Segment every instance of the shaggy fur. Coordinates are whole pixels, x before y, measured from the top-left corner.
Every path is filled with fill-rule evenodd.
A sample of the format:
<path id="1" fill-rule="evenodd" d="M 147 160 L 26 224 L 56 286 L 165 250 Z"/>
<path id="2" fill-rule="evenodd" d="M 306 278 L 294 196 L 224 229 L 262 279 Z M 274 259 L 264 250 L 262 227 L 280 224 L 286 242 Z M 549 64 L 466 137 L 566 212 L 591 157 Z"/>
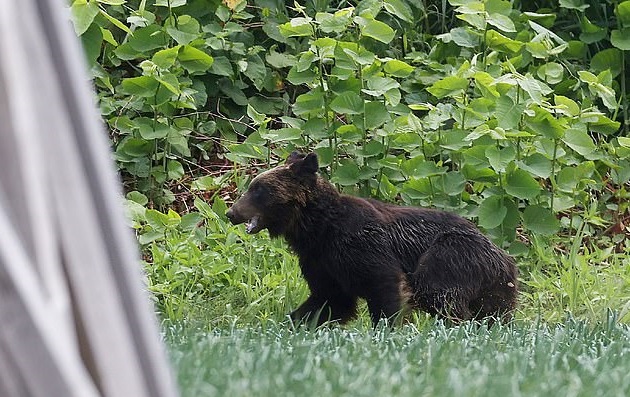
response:
<path id="1" fill-rule="evenodd" d="M 246 223 L 248 233 L 255 233 L 266 228 L 273 237 L 283 236 L 299 257 L 300 266 L 311 292 L 307 300 L 290 315 L 296 321 L 313 321 L 318 325 L 328 320 L 345 322 L 356 316 L 357 298 L 365 298 L 374 325 L 382 318 L 392 318 L 407 304 L 443 318 L 457 321 L 484 318 L 508 318 L 515 307 L 517 292 L 517 271 L 514 261 L 479 231 L 471 222 L 451 213 L 429 209 L 400 206 L 339 194 L 333 185 L 317 174 L 318 166 L 317 156 L 313 153 L 306 155 L 293 153 L 285 164 L 257 176 L 242 197 L 226 213 L 234 224 Z"/>

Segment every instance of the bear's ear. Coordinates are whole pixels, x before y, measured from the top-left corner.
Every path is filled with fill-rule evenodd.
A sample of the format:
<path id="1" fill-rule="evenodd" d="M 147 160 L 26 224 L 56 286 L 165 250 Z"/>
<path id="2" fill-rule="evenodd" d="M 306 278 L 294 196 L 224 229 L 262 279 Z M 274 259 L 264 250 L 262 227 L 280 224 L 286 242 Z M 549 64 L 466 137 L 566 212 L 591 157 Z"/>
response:
<path id="1" fill-rule="evenodd" d="M 304 174 L 302 175 L 310 174 L 314 174 L 318 171 L 319 167 L 318 160 L 316 153 L 310 153 L 304 157 L 300 159 L 296 159 L 289 164 L 290 169 L 299 174 Z"/>
<path id="2" fill-rule="evenodd" d="M 293 151 L 286 160 L 286 164 L 288 165 L 296 162 L 297 161 L 304 159 L 306 156 L 305 154 L 295 151 Z"/>

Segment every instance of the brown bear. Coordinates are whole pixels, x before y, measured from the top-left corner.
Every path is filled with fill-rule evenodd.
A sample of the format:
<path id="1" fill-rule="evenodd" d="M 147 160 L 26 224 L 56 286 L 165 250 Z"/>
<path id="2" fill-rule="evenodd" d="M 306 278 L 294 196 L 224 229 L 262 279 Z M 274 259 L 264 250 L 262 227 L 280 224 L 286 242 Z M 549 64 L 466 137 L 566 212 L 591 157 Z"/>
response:
<path id="1" fill-rule="evenodd" d="M 283 236 L 298 256 L 302 273 L 310 289 L 309 298 L 290 315 L 294 321 L 306 321 L 319 325 L 327 321 L 345 322 L 356 316 L 357 298 L 365 298 L 374 325 L 382 318 L 392 319 L 405 306 L 415 307 L 442 318 L 457 321 L 484 318 L 508 320 L 516 304 L 517 290 L 517 270 L 513 259 L 495 245 L 470 222 L 452 213 L 431 209 L 401 206 L 340 194 L 333 185 L 318 174 L 318 160 L 315 152 L 306 155 L 293 152 L 284 164 L 262 173 L 253 179 L 248 189 L 227 212 L 226 216 L 235 224 L 245 223 L 247 233 L 256 233 L 266 228 L 272 237 Z"/>

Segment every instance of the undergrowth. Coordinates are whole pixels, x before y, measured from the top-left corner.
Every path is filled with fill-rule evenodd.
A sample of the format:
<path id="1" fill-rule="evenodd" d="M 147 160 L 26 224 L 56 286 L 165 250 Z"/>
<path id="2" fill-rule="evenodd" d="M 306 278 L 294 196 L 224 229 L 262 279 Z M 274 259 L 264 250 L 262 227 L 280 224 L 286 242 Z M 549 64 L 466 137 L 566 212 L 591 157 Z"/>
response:
<path id="1" fill-rule="evenodd" d="M 282 240 L 270 239 L 266 231 L 254 236 L 246 233 L 242 227 L 231 225 L 224 216 L 225 204 L 218 198 L 212 207 L 201 200 L 194 201 L 197 211 L 182 217 L 172 211 L 166 214 L 146 209 L 137 203 L 127 202 L 145 250 L 145 267 L 158 310 L 165 320 L 176 321 L 195 318 L 202 319 L 212 328 L 225 328 L 235 324 L 244 326 L 272 321 L 279 322 L 286 321 L 286 314 L 296 307 L 307 295 L 308 289 L 301 276 L 297 260 Z M 516 257 L 520 272 L 520 295 L 516 318 L 529 321 L 562 322 L 568 312 L 578 318 L 595 321 L 603 317 L 610 310 L 616 312 L 620 322 L 630 322 L 630 259 L 627 252 L 608 245 L 603 240 L 587 239 L 581 234 L 568 245 L 564 237 L 549 237 L 544 241 L 532 240 L 532 249 Z M 367 315 L 364 309 L 358 321 L 366 321 Z M 418 315 L 422 322 L 425 316 Z"/>

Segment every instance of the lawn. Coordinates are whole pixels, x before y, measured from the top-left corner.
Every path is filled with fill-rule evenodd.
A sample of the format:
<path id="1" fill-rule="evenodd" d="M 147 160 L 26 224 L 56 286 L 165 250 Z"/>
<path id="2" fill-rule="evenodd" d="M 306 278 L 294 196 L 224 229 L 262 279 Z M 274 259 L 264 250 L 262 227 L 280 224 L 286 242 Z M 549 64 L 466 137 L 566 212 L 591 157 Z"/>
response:
<path id="1" fill-rule="evenodd" d="M 382 327 L 374 331 L 366 323 L 348 327 L 332 327 L 314 331 L 303 329 L 292 330 L 282 323 L 270 322 L 256 326 L 209 331 L 181 324 L 166 328 L 166 337 L 183 396 L 459 396 L 630 396 L 630 327 L 616 322 L 611 313 L 605 320 L 593 325 L 569 318 L 561 325 L 548 325 L 544 323 L 518 322 L 509 326 L 480 327 L 469 324 L 449 327 L 429 321 L 419 326 L 410 324 L 394 329 Z"/>

